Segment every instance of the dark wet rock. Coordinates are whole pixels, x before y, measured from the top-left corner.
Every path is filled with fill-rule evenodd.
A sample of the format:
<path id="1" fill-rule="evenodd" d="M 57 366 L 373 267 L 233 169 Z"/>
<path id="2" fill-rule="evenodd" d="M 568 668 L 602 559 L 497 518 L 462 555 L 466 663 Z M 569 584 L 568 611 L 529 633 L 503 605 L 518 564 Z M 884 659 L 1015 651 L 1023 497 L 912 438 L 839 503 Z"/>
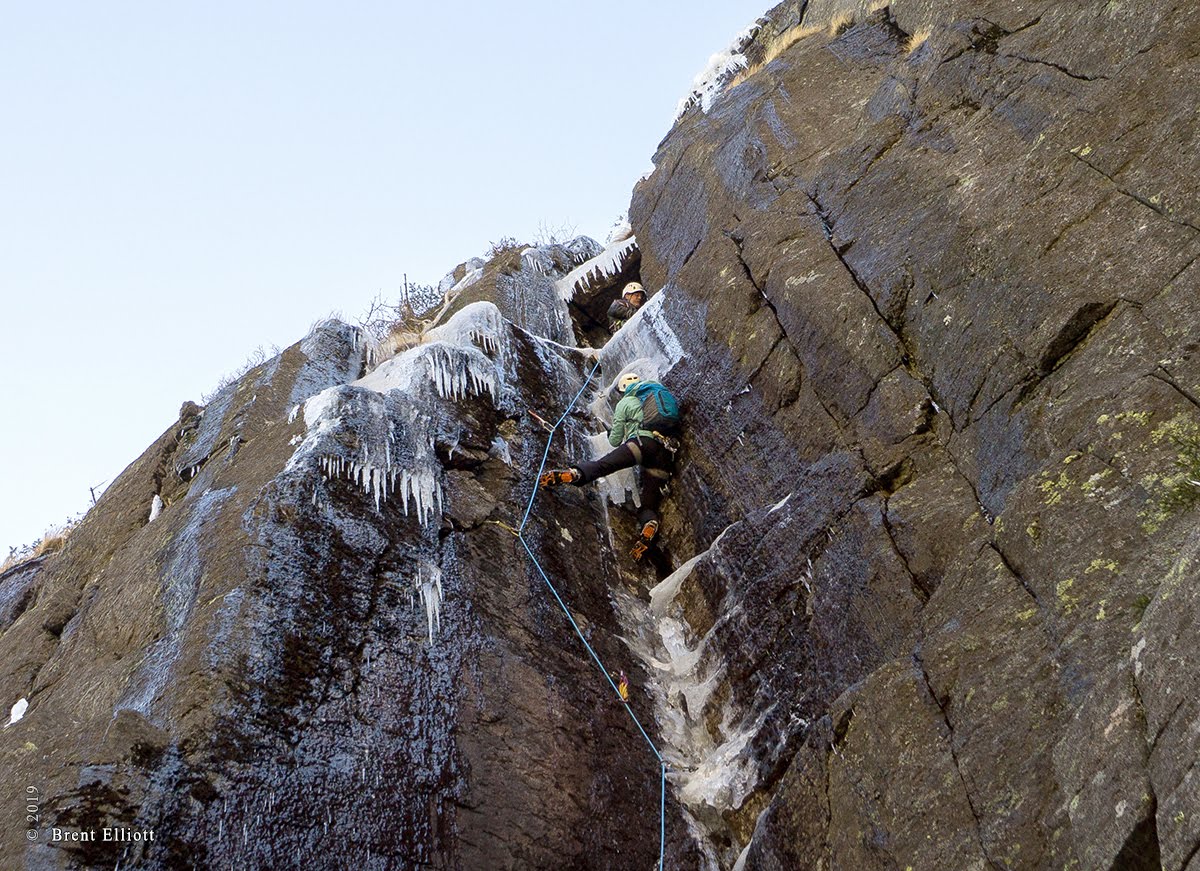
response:
<path id="1" fill-rule="evenodd" d="M 710 111 L 689 110 L 660 146 L 654 174 L 636 188 L 631 212 L 646 285 L 670 289 L 662 311 L 687 351 L 669 381 L 690 403 L 684 462 L 664 531 L 700 551 L 790 493 L 785 512 L 813 487 L 806 479 L 839 451 L 858 466 L 861 485 L 835 484 L 825 510 L 798 503 L 827 533 L 772 541 L 772 568 L 681 587 L 674 611 L 711 666 L 817 650 L 784 678 L 758 667 L 709 697 L 711 731 L 718 745 L 764 703 L 739 700 L 739 682 L 755 683 L 757 700 L 800 699 L 804 726 L 782 736 L 742 802 L 705 821 L 715 842 L 736 841 L 756 814 L 743 867 L 1155 867 L 1184 868 L 1194 857 L 1193 742 L 1180 731 L 1195 670 L 1181 654 L 1146 660 L 1151 651 L 1188 644 L 1179 623 L 1195 616 L 1179 589 L 1195 576 L 1187 554 L 1199 501 L 1184 476 L 1200 467 L 1194 330 L 1200 230 L 1194 216 L 1195 89 L 1200 18 L 1164 3 L 1132 4 L 1100 14 L 1091 4 L 898 3 L 879 11 L 860 3 L 856 23 L 837 36 L 815 31 L 714 101 Z M 803 590 L 749 610 L 758 632 L 712 633 L 782 572 Z M 757 43 L 797 20 L 793 5 L 771 12 Z M 809 2 L 803 20 L 820 25 L 846 4 Z M 830 739 L 839 698 L 852 691 L 843 735 Z M 780 605 L 806 617 L 785 629 L 768 611 Z M 910 54 L 909 37 L 928 28 L 929 38 Z"/>

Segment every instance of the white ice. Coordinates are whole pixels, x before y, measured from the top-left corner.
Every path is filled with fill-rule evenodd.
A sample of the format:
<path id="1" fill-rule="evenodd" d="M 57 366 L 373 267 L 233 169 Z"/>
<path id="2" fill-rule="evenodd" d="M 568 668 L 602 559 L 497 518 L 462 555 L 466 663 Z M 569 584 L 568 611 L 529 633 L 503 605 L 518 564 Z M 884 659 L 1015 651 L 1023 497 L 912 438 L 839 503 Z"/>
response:
<path id="1" fill-rule="evenodd" d="M 377 510 L 398 489 L 406 516 L 412 508 L 422 525 L 439 515 L 444 501 L 430 415 L 418 411 L 431 394 L 455 401 L 487 393 L 496 402 L 505 379 L 508 325 L 492 302 L 478 302 L 463 308 L 442 325 L 427 332 L 425 342 L 394 357 L 350 385 L 330 388 L 308 399 L 303 406 L 308 433 L 288 465 L 315 454 L 325 478 L 348 477 L 373 499 Z M 358 431 L 359 448 L 355 457 L 346 459 L 342 450 L 331 451 L 327 441 L 333 442 L 349 421 L 357 429 L 375 431 L 374 437 Z M 396 391 L 412 402 L 406 422 L 391 421 L 383 396 Z M 398 430 L 402 433 L 401 454 L 410 458 L 404 465 L 393 461 L 393 446 Z M 350 403 L 366 398 L 366 419 L 360 406 L 350 413 Z M 378 432 L 387 431 L 385 439 Z"/>
<path id="2" fill-rule="evenodd" d="M 472 258 L 464 264 L 466 271 L 463 278 L 456 282 L 454 278 L 454 272 L 452 271 L 446 274 L 440 281 L 437 289 L 440 294 L 445 294 L 460 285 L 474 274 L 476 278 L 481 271 L 486 262 L 480 258 Z"/>
<path id="3" fill-rule="evenodd" d="M 666 291 L 655 295 L 630 318 L 607 343 L 602 352 L 605 373 L 637 365 L 638 374 L 643 378 L 661 380 L 684 355 L 682 344 L 667 321 L 664 311 Z"/>
<path id="4" fill-rule="evenodd" d="M 757 761 L 745 752 L 748 744 L 761 727 L 772 708 L 768 707 L 754 722 L 736 731 L 706 756 L 695 770 L 682 776 L 679 799 L 692 807 L 706 805 L 719 811 L 737 810 L 757 784 Z M 728 734 L 732 712 L 728 707 L 719 732 Z"/>
<path id="5" fill-rule="evenodd" d="M 439 395 L 448 399 L 460 400 L 469 395 L 490 394 L 494 400 L 498 399 L 500 382 L 503 378 L 502 361 L 493 359 L 487 354 L 498 355 L 506 337 L 504 320 L 494 304 L 482 301 L 465 307 L 443 324 L 427 332 L 422 343 L 381 364 L 374 370 L 352 384 L 382 394 L 394 391 L 412 394 L 422 380 L 427 379 L 433 383 Z"/>
<path id="6" fill-rule="evenodd" d="M 705 827 L 698 822 L 740 808 L 758 785 L 759 761 L 751 751 L 753 738 L 760 732 L 773 707 L 759 704 L 747 710 L 719 691 L 727 679 L 725 659 L 714 639 L 727 636 L 730 628 L 746 618 L 740 606 L 724 603 L 722 617 L 701 636 L 689 625 L 678 597 L 702 561 L 711 562 L 718 575 L 729 576 L 731 569 L 722 562 L 728 557 L 719 544 L 736 524 L 726 528 L 705 551 L 693 557 L 651 590 L 648 602 L 621 589 L 613 592 L 625 630 L 624 641 L 643 663 L 650 678 L 649 688 L 662 741 L 661 749 L 668 762 L 670 780 L 683 807 L 683 816 L 711 867 L 727 867 L 732 855 L 718 864 Z"/>
<path id="7" fill-rule="evenodd" d="M 747 65 L 747 58 L 741 53 L 758 29 L 757 23 L 748 26 L 738 33 L 728 48 L 712 55 L 706 67 L 695 76 L 690 91 L 678 102 L 675 117 L 676 121 L 692 104 L 699 103 L 704 114 L 708 112 L 714 99 L 721 91 L 730 76 Z"/>
<path id="8" fill-rule="evenodd" d="M 149 516 L 148 523 L 154 521 L 159 517 L 164 506 L 163 500 L 160 495 L 156 493 L 153 497 Z"/>
<path id="9" fill-rule="evenodd" d="M 28 708 L 28 702 L 26 698 L 21 698 L 11 708 L 9 720 L 5 727 L 10 726 L 20 721 L 24 716 Z"/>
<path id="10" fill-rule="evenodd" d="M 626 238 L 608 245 L 601 253 L 578 266 L 556 283 L 561 300 L 570 301 L 576 293 L 594 284 L 619 275 L 638 246 L 636 236 L 630 235 Z"/>
<path id="11" fill-rule="evenodd" d="M 624 469 L 597 480 L 593 485 L 597 492 L 617 506 L 624 505 L 627 499 L 632 497 L 634 504 L 640 507 L 640 498 L 634 469 Z M 587 436 L 592 458 L 596 459 L 613 450 L 605 433 Z"/>
<path id="12" fill-rule="evenodd" d="M 461 293 L 476 282 L 482 277 L 484 262 L 478 258 L 474 258 L 467 263 L 468 270 L 464 277 L 444 291 L 444 300 L 441 307 L 431 320 L 436 324 Z M 439 292 L 448 279 L 452 279 L 452 273 L 443 279 L 439 286 Z"/>
<path id="13" fill-rule="evenodd" d="M 499 380 L 494 363 L 474 348 L 468 349 L 444 343 L 436 343 L 425 347 L 424 357 L 430 377 L 442 398 L 460 400 L 469 395 L 480 395 L 486 391 L 494 400 L 498 398 Z"/>
<path id="14" fill-rule="evenodd" d="M 493 354 L 498 351 L 506 323 L 498 308 L 493 303 L 486 301 L 479 301 L 466 306 L 454 315 L 448 322 L 428 331 L 425 335 L 428 342 L 440 341 L 464 347 L 473 343 L 486 353 Z"/>
<path id="15" fill-rule="evenodd" d="M 443 598 L 442 573 L 436 566 L 426 564 L 418 568 L 418 573 L 414 581 L 414 588 L 421 600 L 426 614 L 429 640 L 431 646 L 434 640 L 435 630 L 440 632 L 440 606 Z"/>
<path id="16" fill-rule="evenodd" d="M 633 235 L 632 227 L 628 219 L 628 213 L 624 212 L 614 220 L 607 235 L 605 243 L 606 247 L 618 242 L 623 241 Z"/>
<path id="17" fill-rule="evenodd" d="M 493 441 L 489 453 L 499 459 L 507 465 L 512 466 L 513 462 L 508 442 L 498 435 Z"/>

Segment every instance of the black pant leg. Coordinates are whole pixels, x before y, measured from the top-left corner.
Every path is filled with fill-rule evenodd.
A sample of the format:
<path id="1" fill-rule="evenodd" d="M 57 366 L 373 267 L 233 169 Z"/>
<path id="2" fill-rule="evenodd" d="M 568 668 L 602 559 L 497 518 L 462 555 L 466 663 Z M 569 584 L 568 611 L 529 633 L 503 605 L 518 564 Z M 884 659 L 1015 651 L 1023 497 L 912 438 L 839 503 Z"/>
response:
<path id="1" fill-rule="evenodd" d="M 640 490 L 639 494 L 641 505 L 638 515 L 638 521 L 641 526 L 659 519 L 658 511 L 663 495 L 663 490 L 670 478 L 673 465 L 673 457 L 670 451 L 655 439 L 645 438 L 642 441 L 642 467 L 639 471 L 640 479 Z"/>
<path id="2" fill-rule="evenodd" d="M 624 444 L 597 460 L 578 463 L 576 467 L 580 470 L 582 477 L 578 483 L 584 484 L 625 468 L 629 468 L 637 465 L 637 458 L 629 446 Z"/>
<path id="3" fill-rule="evenodd" d="M 664 488 L 669 478 L 669 474 L 662 470 L 644 467 L 639 471 L 640 479 L 640 487 L 639 494 L 641 506 L 638 515 L 638 523 L 642 525 L 659 519 L 658 509 L 661 503 Z"/>

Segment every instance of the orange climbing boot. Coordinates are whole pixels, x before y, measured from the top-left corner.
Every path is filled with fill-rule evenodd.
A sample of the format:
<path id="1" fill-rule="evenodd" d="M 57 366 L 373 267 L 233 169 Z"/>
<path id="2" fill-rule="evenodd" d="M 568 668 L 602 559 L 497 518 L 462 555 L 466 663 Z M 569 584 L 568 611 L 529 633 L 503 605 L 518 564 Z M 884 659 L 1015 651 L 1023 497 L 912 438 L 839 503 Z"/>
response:
<path id="1" fill-rule="evenodd" d="M 659 525 L 658 520 L 651 520 L 644 525 L 641 534 L 639 538 L 629 553 L 635 561 L 640 561 L 646 552 L 657 533 Z"/>
<path id="2" fill-rule="evenodd" d="M 539 486 L 543 488 L 560 485 L 569 484 L 577 484 L 581 478 L 581 474 L 578 469 L 560 469 L 550 470 L 542 474 L 539 479 Z"/>

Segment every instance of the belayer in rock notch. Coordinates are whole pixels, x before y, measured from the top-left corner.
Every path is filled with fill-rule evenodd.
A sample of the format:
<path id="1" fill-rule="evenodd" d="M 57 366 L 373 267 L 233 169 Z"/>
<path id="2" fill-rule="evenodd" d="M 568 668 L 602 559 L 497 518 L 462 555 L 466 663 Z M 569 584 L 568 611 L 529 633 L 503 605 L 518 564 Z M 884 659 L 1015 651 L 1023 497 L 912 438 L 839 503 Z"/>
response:
<path id="1" fill-rule="evenodd" d="M 659 508 L 664 488 L 672 474 L 680 417 L 678 402 L 668 389 L 659 382 L 641 379 L 636 373 L 626 373 L 618 381 L 618 390 L 623 396 L 616 406 L 608 441 L 615 449 L 597 460 L 580 463 L 570 468 L 546 471 L 538 482 L 543 487 L 567 484 L 580 486 L 623 469 L 640 466 L 639 494 L 641 506 L 638 516 L 641 533 L 630 554 L 640 561 L 659 529 Z"/>
<path id="2" fill-rule="evenodd" d="M 632 282 L 626 285 L 621 298 L 613 302 L 608 309 L 609 327 L 611 332 L 615 333 L 644 305 L 647 299 L 646 291 L 640 283 Z"/>

